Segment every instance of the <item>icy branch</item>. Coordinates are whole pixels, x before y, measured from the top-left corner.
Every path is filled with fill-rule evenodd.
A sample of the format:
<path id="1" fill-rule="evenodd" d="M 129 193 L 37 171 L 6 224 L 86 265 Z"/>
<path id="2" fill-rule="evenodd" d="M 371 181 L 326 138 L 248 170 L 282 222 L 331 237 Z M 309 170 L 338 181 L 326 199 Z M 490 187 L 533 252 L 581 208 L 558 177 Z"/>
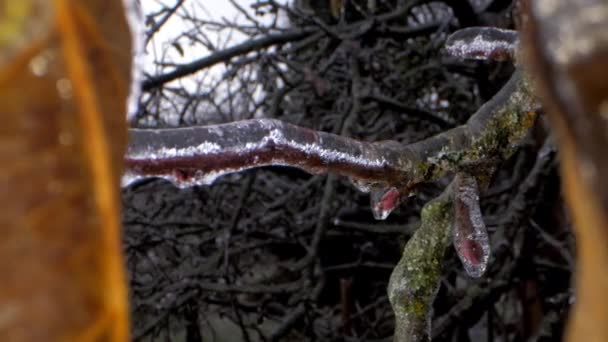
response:
<path id="1" fill-rule="evenodd" d="M 519 142 L 523 139 L 534 122 L 536 117 L 536 111 L 540 108 L 529 82 L 522 74 L 521 70 L 517 70 L 511 78 L 495 96 L 487 102 L 469 119 L 467 123 L 422 141 L 404 146 L 402 152 L 407 159 L 411 166 L 405 170 L 409 188 L 421 182 L 437 179 L 448 171 L 475 170 L 477 174 L 482 171 L 489 171 L 499 162 L 509 157 L 516 149 Z"/>
<path id="2" fill-rule="evenodd" d="M 183 187 L 199 184 L 209 184 L 222 175 L 250 168 L 271 165 L 281 165 L 297 167 L 312 173 L 332 172 L 349 177 L 365 188 L 365 183 L 378 183 L 403 189 L 408 189 L 421 182 L 433 180 L 464 165 L 469 167 L 487 163 L 488 158 L 502 159 L 514 150 L 514 145 L 524 136 L 534 119 L 534 111 L 538 109 L 538 104 L 521 72 L 516 72 L 505 86 L 473 115 L 466 124 L 413 144 L 403 145 L 393 141 L 370 143 L 304 128 L 271 119 L 258 119 L 219 125 L 169 129 L 131 129 L 129 146 L 126 157 L 127 171 L 122 185 L 128 185 L 131 181 L 144 177 L 164 177 Z"/>
<path id="3" fill-rule="evenodd" d="M 432 306 L 441 278 L 445 253 L 452 240 L 468 274 L 478 278 L 485 270 L 489 254 L 489 241 L 478 205 L 478 186 L 474 177 L 464 174 L 458 174 L 442 194 L 425 205 L 421 213 L 421 225 L 405 246 L 400 261 L 392 272 L 388 287 L 389 299 L 396 316 L 394 342 L 430 341 Z"/>
<path id="4" fill-rule="evenodd" d="M 446 51 L 451 55 L 462 58 L 469 59 L 500 61 L 514 61 L 519 42 L 518 33 L 515 31 L 489 27 L 471 27 L 459 30 L 449 36 L 446 42 Z"/>
<path id="5" fill-rule="evenodd" d="M 384 219 L 418 183 L 436 180 L 447 172 L 472 169 L 489 174 L 498 162 L 511 155 L 534 121 L 538 105 L 528 81 L 522 76 L 521 71 L 516 71 L 504 87 L 472 116 L 466 124 L 413 144 L 403 145 L 393 141 L 370 143 L 313 130 L 270 119 L 258 119 L 219 125 L 171 129 L 131 129 L 129 146 L 126 157 L 126 172 L 123 178 L 123 187 L 143 178 L 156 177 L 167 179 L 179 187 L 210 184 L 218 177 L 226 174 L 260 166 L 277 165 L 296 167 L 311 173 L 331 172 L 348 177 L 363 192 L 372 192 L 372 208 L 377 219 Z"/>
<path id="6" fill-rule="evenodd" d="M 312 173 L 333 172 L 366 182 L 396 179 L 400 173 L 398 156 L 392 147 L 384 144 L 363 142 L 328 133 L 316 131 L 271 119 L 258 119 L 211 126 L 170 129 L 130 129 L 130 144 L 126 157 L 127 170 L 123 179 L 123 187 L 143 177 L 159 177 L 167 179 L 179 187 L 207 184 L 211 184 L 216 178 L 225 174 L 260 166 L 277 165 L 297 167 Z"/>

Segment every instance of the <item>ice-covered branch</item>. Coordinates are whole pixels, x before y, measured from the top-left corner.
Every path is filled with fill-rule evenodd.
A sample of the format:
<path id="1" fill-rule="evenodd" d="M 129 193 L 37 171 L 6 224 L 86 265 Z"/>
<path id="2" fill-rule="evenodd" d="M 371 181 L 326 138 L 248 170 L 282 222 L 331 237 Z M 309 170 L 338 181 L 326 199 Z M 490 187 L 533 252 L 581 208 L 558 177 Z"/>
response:
<path id="1" fill-rule="evenodd" d="M 519 43 L 518 33 L 512 30 L 508 30 L 490 27 L 471 27 L 459 30 L 449 36 L 446 42 L 446 51 L 453 56 L 468 59 L 488 60 L 499 61 L 514 61 Z"/>
<path id="2" fill-rule="evenodd" d="M 529 81 L 518 69 L 499 92 L 479 109 L 465 124 L 413 144 L 403 145 L 395 141 L 377 142 L 364 142 L 328 133 L 315 131 L 271 119 L 257 119 L 212 126 L 166 129 L 130 129 L 130 143 L 126 157 L 126 172 L 123 178 L 124 186 L 142 178 L 151 177 L 165 178 L 180 187 L 212 183 L 219 176 L 255 167 L 277 165 L 296 167 L 312 173 L 332 172 L 349 178 L 360 190 L 371 193 L 372 209 L 377 219 L 384 219 L 417 184 L 435 180 L 449 172 L 475 171 L 476 177 L 482 181 L 490 176 L 498 163 L 511 155 L 534 122 L 539 105 Z M 517 37 L 510 31 L 474 28 L 456 32 L 448 46 L 460 46 L 458 55 L 464 57 L 477 55 L 478 49 L 490 57 L 502 55 L 502 51 L 513 55 Z M 477 48 L 493 39 L 498 41 L 493 48 Z"/>
<path id="3" fill-rule="evenodd" d="M 161 177 L 169 180 L 179 187 L 184 187 L 211 183 L 221 175 L 259 166 L 278 165 L 297 167 L 312 173 L 332 172 L 366 182 L 374 182 L 396 180 L 401 172 L 400 167 L 400 159 L 394 148 L 388 144 L 363 142 L 329 133 L 320 132 L 271 119 L 256 119 L 225 124 L 210 126 L 170 129 L 130 129 L 130 143 L 126 157 L 127 170 L 123 179 L 123 186 L 144 177 Z"/>
<path id="4" fill-rule="evenodd" d="M 371 143 L 311 130 L 271 119 L 258 119 L 220 125 L 171 129 L 130 129 L 130 143 L 126 157 L 126 172 L 122 182 L 125 186 L 139 179 L 147 177 L 159 177 L 167 179 L 180 187 L 212 183 L 217 177 L 249 168 L 272 165 L 292 166 L 314 173 L 332 172 L 350 178 L 360 190 L 371 192 L 376 200 L 373 205 L 377 219 L 385 219 L 399 203 L 400 198 L 408 193 L 416 184 L 434 180 L 448 172 L 475 169 L 478 173 L 484 170 L 489 174 L 495 165 L 515 151 L 517 144 L 524 136 L 533 122 L 538 105 L 527 80 L 517 70 L 504 87 L 472 116 L 467 123 L 430 138 L 408 145 L 402 145 L 394 141 Z"/>
<path id="5" fill-rule="evenodd" d="M 521 70 L 517 70 L 504 87 L 472 116 L 466 124 L 420 142 L 403 147 L 402 154 L 410 156 L 410 160 L 416 167 L 408 168 L 409 174 L 405 177 L 411 185 L 425 180 L 434 179 L 450 170 L 459 172 L 453 181 L 440 196 L 426 204 L 422 211 L 420 227 L 405 246 L 401 259 L 391 275 L 388 288 L 389 298 L 396 316 L 394 342 L 430 341 L 432 303 L 439 285 L 445 251 L 452 240 L 467 273 L 477 278 L 485 271 L 489 255 L 489 241 L 479 206 L 479 179 L 486 183 L 487 178 L 498 165 L 515 151 L 516 144 L 524 137 L 534 120 L 539 107 L 531 86 Z M 501 59 L 505 56 L 514 57 L 515 47 L 496 42 L 504 32 L 484 29 L 474 29 L 458 33 L 452 36 L 448 46 L 453 54 L 462 57 Z"/>
<path id="6" fill-rule="evenodd" d="M 527 131 L 534 119 L 538 105 L 527 82 L 520 73 L 516 72 L 508 83 L 489 101 L 482 106 L 466 124 L 413 144 L 401 145 L 396 142 L 367 143 L 323 132 L 319 132 L 271 119 L 257 119 L 220 125 L 169 129 L 131 129 L 129 148 L 126 157 L 127 175 L 142 177 L 166 177 L 175 176 L 181 186 L 210 183 L 220 175 L 249 168 L 270 165 L 283 165 L 297 167 L 313 173 L 331 171 L 360 181 L 379 182 L 389 185 L 412 186 L 420 182 L 433 180 L 451 170 L 483 164 L 490 158 L 500 159 L 510 152 Z"/>

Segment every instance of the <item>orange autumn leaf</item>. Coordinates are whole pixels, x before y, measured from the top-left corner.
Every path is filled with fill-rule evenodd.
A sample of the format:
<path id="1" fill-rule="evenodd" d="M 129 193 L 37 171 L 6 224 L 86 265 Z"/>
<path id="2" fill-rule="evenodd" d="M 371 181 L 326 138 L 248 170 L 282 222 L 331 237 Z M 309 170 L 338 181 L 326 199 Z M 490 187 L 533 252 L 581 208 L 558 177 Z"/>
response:
<path id="1" fill-rule="evenodd" d="M 0 0 L 0 102 L 2 117 L 0 128 L 0 201 L 3 207 L 0 213 L 0 225 L 3 235 L 0 241 L 0 335 L 4 341 L 124 341 L 128 340 L 127 293 L 120 243 L 119 200 L 119 178 L 126 141 L 125 114 L 131 63 L 131 40 L 121 0 Z"/>

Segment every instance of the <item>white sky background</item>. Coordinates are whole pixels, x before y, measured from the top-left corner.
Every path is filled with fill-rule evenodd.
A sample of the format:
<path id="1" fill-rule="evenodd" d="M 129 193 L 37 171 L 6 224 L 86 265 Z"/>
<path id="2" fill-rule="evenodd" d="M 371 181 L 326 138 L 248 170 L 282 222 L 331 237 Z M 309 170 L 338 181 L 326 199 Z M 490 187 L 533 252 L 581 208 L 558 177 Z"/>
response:
<path id="1" fill-rule="evenodd" d="M 203 44 L 195 42 L 182 34 L 189 32 L 194 37 L 202 40 L 205 35 L 213 47 L 218 50 L 236 45 L 252 37 L 244 34 L 237 29 L 229 28 L 218 29 L 217 25 L 207 24 L 198 24 L 188 19 L 184 19 L 184 16 L 217 23 L 229 22 L 245 26 L 252 26 L 251 22 L 228 0 L 185 0 L 181 6 L 155 34 L 145 47 L 143 61 L 140 62 L 144 72 L 149 75 L 160 75 L 171 71 L 177 66 L 189 63 L 212 54 Z M 223 77 L 227 70 L 226 64 L 218 63 L 212 67 L 174 81 L 168 85 L 182 88 L 193 94 L 204 93 L 206 89 L 212 89 Z M 152 13 L 156 13 L 164 7 L 173 7 L 179 0 L 140 0 L 144 19 Z M 233 0 L 237 4 L 248 12 L 251 17 L 265 25 L 270 25 L 275 14 L 268 14 L 263 17 L 256 16 L 251 6 L 260 0 Z M 166 122 L 171 126 L 179 124 L 175 121 L 179 115 L 179 108 L 173 103 L 168 102 L 158 108 Z M 224 80 L 214 94 L 215 99 L 229 93 L 229 88 L 235 85 Z M 255 101 L 262 99 L 264 94 L 262 89 L 259 85 L 252 93 Z M 471 2 L 479 9 L 489 0 L 476 0 Z M 286 18 L 279 16 L 279 27 L 288 27 Z M 165 14 L 155 16 L 155 20 L 160 21 Z M 200 108 L 201 112 L 214 110 L 211 108 Z M 278 3 L 286 3 L 291 0 L 279 0 Z M 173 45 L 178 43 L 183 53 Z M 151 29 L 152 25 L 143 28 L 147 31 Z M 447 104 L 442 103 L 439 107 L 446 108 Z M 159 60 L 166 64 L 159 65 Z M 254 107 L 253 102 L 249 106 Z"/>
<path id="2" fill-rule="evenodd" d="M 177 40 L 184 51 L 182 56 L 177 48 L 171 46 L 177 36 L 182 32 L 190 31 L 195 32 L 199 30 L 205 33 L 214 46 L 218 49 L 229 47 L 240 43 L 249 38 L 238 30 L 230 29 L 218 30 L 210 25 L 193 27 L 193 23 L 183 20 L 181 16 L 187 14 L 194 17 L 215 22 L 234 22 L 245 26 L 250 22 L 227 0 L 186 0 L 182 6 L 163 26 L 154 36 L 145 48 L 144 67 L 144 72 L 154 75 L 170 71 L 172 67 L 161 68 L 153 62 L 157 60 L 169 61 L 176 64 L 185 64 L 209 55 L 210 51 L 200 44 L 190 45 L 187 38 L 183 37 Z M 141 0 L 144 16 L 159 11 L 164 6 L 172 7 L 178 0 Z M 263 17 L 255 16 L 250 6 L 256 0 L 235 0 L 236 3 L 249 12 L 251 16 L 258 20 L 271 19 L 270 15 Z M 221 63 L 211 68 L 211 75 L 220 78 L 225 69 Z M 193 75 L 200 79 L 201 75 Z"/>
<path id="3" fill-rule="evenodd" d="M 225 30 L 219 31 L 215 30 L 209 25 L 196 28 L 192 27 L 194 23 L 183 20 L 180 15 L 188 14 L 194 17 L 216 22 L 228 21 L 246 25 L 250 22 L 227 0 L 186 0 L 181 8 L 167 21 L 145 48 L 146 52 L 144 64 L 144 71 L 152 75 L 162 73 L 154 63 L 161 56 L 163 60 L 173 62 L 177 64 L 184 64 L 208 55 L 209 51 L 199 44 L 190 47 L 183 38 L 178 40 L 184 51 L 183 57 L 176 48 L 169 47 L 180 33 L 191 29 L 193 33 L 198 29 L 207 34 L 217 49 L 224 48 L 243 42 L 247 37 L 236 30 Z M 140 0 L 144 17 L 149 14 L 157 12 L 165 6 L 173 7 L 179 0 Z M 258 21 L 269 23 L 273 15 L 267 15 L 263 17 L 256 16 L 250 6 L 258 0 L 233 0 Z M 490 0 L 472 0 L 472 4 L 478 9 L 485 7 Z M 277 2 L 285 4 L 290 0 L 278 0 Z M 171 69 L 166 67 L 165 72 Z"/>
<path id="4" fill-rule="evenodd" d="M 155 34 L 145 47 L 144 56 L 140 58 L 140 66 L 147 75 L 160 75 L 174 70 L 175 66 L 183 65 L 207 56 L 213 53 L 200 42 L 193 42 L 197 39 L 206 40 L 218 51 L 239 44 L 252 37 L 244 34 L 237 29 L 225 27 L 221 28 L 210 23 L 235 23 L 239 25 L 253 27 L 252 23 L 228 0 L 185 0 L 181 6 Z M 224 81 L 220 83 L 220 88 L 215 88 L 228 70 L 226 64 L 219 63 L 211 67 L 169 83 L 168 86 L 179 87 L 186 90 L 192 94 L 202 94 L 208 89 L 215 89 L 215 99 L 229 93 L 228 88 L 232 87 L 236 88 L 235 84 Z M 141 0 L 141 6 L 145 21 L 148 15 L 156 13 L 165 7 L 173 7 L 179 0 Z M 160 100 L 164 102 L 160 109 L 165 124 L 172 126 L 178 125 L 179 109 L 175 107 L 175 101 Z M 259 0 L 234 0 L 242 9 L 246 10 L 251 17 L 265 26 L 270 26 L 276 14 L 268 14 L 262 17 L 256 16 L 251 6 Z M 263 96 L 261 86 L 258 86 L 252 93 L 256 101 L 261 100 Z M 279 27 L 287 27 L 285 19 L 277 21 Z M 204 25 L 184 17 L 207 21 Z M 212 108 L 200 108 L 200 112 L 213 111 Z M 153 17 L 159 22 L 165 13 Z M 183 54 L 173 45 L 179 43 Z M 148 32 L 155 23 L 143 28 Z M 187 37 L 183 33 L 190 33 L 195 39 Z M 157 125 L 153 121 L 143 125 Z M 280 0 L 279 3 L 285 3 L 289 0 Z"/>

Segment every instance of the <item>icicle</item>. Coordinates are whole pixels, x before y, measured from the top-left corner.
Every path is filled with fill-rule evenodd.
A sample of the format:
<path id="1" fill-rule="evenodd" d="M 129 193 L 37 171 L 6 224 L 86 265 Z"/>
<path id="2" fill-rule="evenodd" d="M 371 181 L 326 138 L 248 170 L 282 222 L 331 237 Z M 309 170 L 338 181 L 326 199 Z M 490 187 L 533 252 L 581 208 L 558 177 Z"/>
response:
<path id="1" fill-rule="evenodd" d="M 455 179 L 454 200 L 454 211 L 455 209 L 454 221 L 452 229 L 454 246 L 461 261 L 467 273 L 472 277 L 480 277 L 486 270 L 490 252 L 489 240 L 486 228 L 481 213 L 479 205 L 478 186 L 474 177 L 463 174 L 458 174 Z"/>
<path id="2" fill-rule="evenodd" d="M 396 207 L 399 203 L 400 195 L 399 191 L 395 187 L 386 188 L 372 189 L 370 194 L 371 206 L 372 212 L 376 220 L 385 220 Z"/>

